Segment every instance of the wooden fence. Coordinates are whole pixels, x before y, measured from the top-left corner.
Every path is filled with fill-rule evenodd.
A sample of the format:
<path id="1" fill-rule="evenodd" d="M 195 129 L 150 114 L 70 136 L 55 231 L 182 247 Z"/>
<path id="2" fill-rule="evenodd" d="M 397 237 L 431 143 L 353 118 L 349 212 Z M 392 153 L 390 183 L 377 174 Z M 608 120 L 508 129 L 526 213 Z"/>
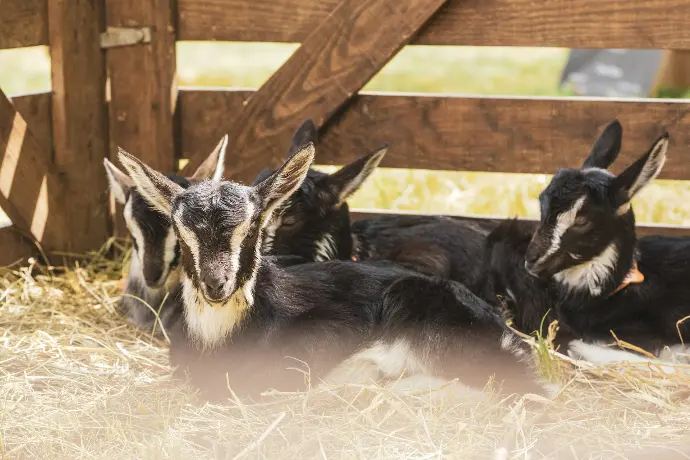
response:
<path id="1" fill-rule="evenodd" d="M 672 148 L 662 178 L 690 180 L 690 157 L 683 152 L 690 146 L 690 104 L 671 100 L 603 100 L 579 98 L 470 97 L 358 93 L 361 88 L 406 44 L 437 45 L 480 45 L 690 50 L 690 1 L 681 0 L 417 0 L 4 0 L 0 17 L 0 48 L 50 45 L 53 91 L 8 99 L 0 93 L 0 203 L 15 225 L 0 231 L 0 265 L 34 253 L 36 240 L 48 252 L 97 249 L 112 231 L 102 159 L 112 155 L 117 144 L 159 169 L 171 172 L 179 158 L 190 158 L 187 170 L 195 167 L 223 134 L 230 134 L 232 150 L 226 170 L 232 179 L 251 180 L 261 168 L 280 163 L 295 127 L 307 116 L 320 125 L 323 142 L 317 153 L 319 164 L 344 164 L 383 140 L 393 146 L 381 166 L 441 170 L 550 173 L 561 167 L 578 165 L 596 132 L 615 116 L 625 125 L 624 157 L 642 152 L 663 129 L 671 132 Z M 177 89 L 175 40 L 204 40 L 301 42 L 301 46 L 258 91 Z M 685 229 L 648 226 L 642 232 L 687 233 Z"/>

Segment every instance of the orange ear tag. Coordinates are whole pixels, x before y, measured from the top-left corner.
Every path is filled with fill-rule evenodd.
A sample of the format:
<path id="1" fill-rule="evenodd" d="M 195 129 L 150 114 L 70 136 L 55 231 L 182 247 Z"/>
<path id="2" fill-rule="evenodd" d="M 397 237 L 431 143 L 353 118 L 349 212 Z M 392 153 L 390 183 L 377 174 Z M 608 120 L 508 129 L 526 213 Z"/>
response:
<path id="1" fill-rule="evenodd" d="M 618 287 L 617 289 L 613 291 L 610 295 L 617 293 L 631 284 L 639 284 L 643 282 L 645 278 L 643 274 L 638 270 L 637 261 L 633 261 L 633 265 L 630 270 L 625 277 L 623 281 Z"/>

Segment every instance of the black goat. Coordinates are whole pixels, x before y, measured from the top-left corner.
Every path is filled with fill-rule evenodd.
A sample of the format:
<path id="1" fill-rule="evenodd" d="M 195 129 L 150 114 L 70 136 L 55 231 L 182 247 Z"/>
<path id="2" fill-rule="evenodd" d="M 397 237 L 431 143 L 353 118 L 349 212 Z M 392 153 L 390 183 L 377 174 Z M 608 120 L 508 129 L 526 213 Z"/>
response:
<path id="1" fill-rule="evenodd" d="M 179 256 L 179 245 L 173 229 L 167 216 L 152 208 L 148 203 L 137 191 L 131 179 L 105 158 L 104 164 L 112 193 L 116 201 L 124 205 L 124 219 L 133 241 L 133 247 L 128 275 L 127 284 L 120 301 L 120 310 L 129 321 L 144 329 L 151 329 L 156 318 L 156 313 L 150 309 L 159 309 L 159 316 L 163 327 L 167 327 L 179 317 L 181 312 L 181 274 L 178 268 Z M 167 178 L 184 188 L 195 182 L 210 178 L 220 180 L 224 167 L 224 157 L 228 141 L 226 135 L 205 161 L 199 167 L 192 176 L 187 178 L 172 174 L 165 175 Z"/>
<path id="2" fill-rule="evenodd" d="M 578 356 L 595 363 L 637 358 L 633 355 L 592 345 L 591 342 L 613 342 L 612 332 L 620 339 L 659 354 L 664 346 L 675 346 L 690 339 L 690 324 L 681 321 L 690 314 L 690 285 L 686 282 L 690 274 L 690 239 L 658 236 L 636 239 L 635 222 L 631 199 L 661 171 L 666 158 L 668 134 L 661 136 L 643 156 L 617 176 L 606 170 L 617 157 L 621 146 L 622 126 L 615 120 L 602 133 L 581 168 L 560 170 L 540 195 L 541 219 L 526 248 L 526 230 L 514 232 L 509 245 L 523 253 L 525 270 L 535 277 L 533 281 L 524 282 L 525 276 L 517 268 L 510 287 L 521 292 L 511 291 L 518 309 L 528 308 L 531 323 L 551 305 L 561 325 L 561 330 L 567 338 L 575 337 L 582 339 L 570 343 L 569 350 Z M 513 265 L 519 264 L 520 254 L 511 256 Z M 505 240 L 498 249 L 503 250 L 507 247 Z"/>
<path id="3" fill-rule="evenodd" d="M 289 356 L 309 363 L 312 379 L 327 378 L 329 372 L 346 358 L 354 373 L 358 372 L 357 362 L 374 363 L 367 377 L 397 378 L 402 372 L 460 379 L 461 383 L 481 388 L 493 374 L 510 391 L 541 391 L 531 362 L 530 347 L 514 335 L 492 308 L 459 283 L 428 278 L 387 262 L 356 263 L 348 261 L 298 264 L 283 269 L 262 256 L 263 233 L 275 209 L 300 187 L 313 160 L 314 149 L 312 143 L 295 152 L 281 168 L 253 187 L 228 182 L 204 181 L 185 189 L 121 150 L 120 159 L 143 197 L 160 212 L 170 216 L 180 243 L 183 272 L 184 321 L 171 342 L 171 361 L 181 371 L 186 369 L 194 383 L 214 399 L 227 392 L 227 383 L 240 395 L 253 395 L 271 387 L 282 390 L 304 389 L 304 375 L 285 368 L 295 363 L 284 359 Z M 345 380 L 362 378 L 350 375 Z"/>
<path id="4" fill-rule="evenodd" d="M 280 255 L 297 255 L 312 261 L 338 260 L 388 260 L 423 273 L 466 283 L 472 280 L 482 256 L 484 239 L 495 223 L 490 221 L 478 223 L 439 216 L 384 216 L 351 222 L 347 200 L 359 188 L 380 163 L 388 149 L 384 146 L 330 174 L 310 169 L 302 185 L 276 212 L 266 231 L 264 253 Z M 292 141 L 291 152 L 304 143 L 317 141 L 317 129 L 311 120 L 306 120 L 298 128 Z M 257 185 L 276 170 L 265 170 L 253 182 Z"/>

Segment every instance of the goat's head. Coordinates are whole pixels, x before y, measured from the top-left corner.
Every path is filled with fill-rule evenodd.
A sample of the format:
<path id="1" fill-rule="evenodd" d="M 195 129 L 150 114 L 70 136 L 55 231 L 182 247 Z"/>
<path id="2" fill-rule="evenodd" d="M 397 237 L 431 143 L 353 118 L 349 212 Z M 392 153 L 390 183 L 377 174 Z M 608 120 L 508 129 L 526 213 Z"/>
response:
<path id="1" fill-rule="evenodd" d="M 605 272 L 611 272 L 622 250 L 632 253 L 635 241 L 634 218 L 630 200 L 659 174 L 665 161 L 668 142 L 668 133 L 657 139 L 647 153 L 617 176 L 606 170 L 616 158 L 621 148 L 622 128 L 617 120 L 606 127 L 581 167 L 576 169 L 563 169 L 557 172 L 539 198 L 541 219 L 527 250 L 525 268 L 534 275 L 546 278 L 553 276 L 558 277 L 570 269 L 591 268 L 600 272 L 590 280 L 605 278 Z M 596 293 L 597 287 L 589 286 L 591 292 Z"/>
<path id="2" fill-rule="evenodd" d="M 263 251 L 270 254 L 281 255 L 297 255 L 309 260 L 321 261 L 335 259 L 348 259 L 352 251 L 352 240 L 349 211 L 346 201 L 358 189 L 377 167 L 387 151 L 387 147 L 383 146 L 375 151 L 356 160 L 331 174 L 310 169 L 302 185 L 275 213 L 266 230 Z M 297 130 L 292 140 L 291 153 L 303 142 L 316 142 L 316 129 L 311 120 L 306 120 Z M 256 179 L 255 184 L 262 182 L 267 177 L 275 173 L 275 170 L 265 170 Z"/>
<path id="3" fill-rule="evenodd" d="M 134 249 L 132 255 L 134 263 L 140 265 L 145 284 L 151 288 L 159 288 L 165 284 L 171 272 L 176 268 L 179 258 L 179 245 L 168 216 L 160 213 L 157 209 L 153 208 L 137 190 L 132 179 L 105 158 L 104 164 L 112 193 L 116 201 L 124 205 L 124 219 L 133 241 Z M 219 180 L 223 174 L 225 151 L 227 147 L 228 139 L 226 135 L 207 158 L 189 178 L 171 174 L 165 176 L 181 188 L 187 188 L 190 184 L 207 179 Z"/>
<path id="4" fill-rule="evenodd" d="M 124 151 L 120 151 L 120 159 L 143 198 L 158 211 L 171 217 L 172 225 L 180 243 L 182 267 L 187 278 L 199 294 L 212 306 L 221 308 L 227 305 L 234 294 L 241 291 L 247 300 L 244 305 L 251 304 L 254 284 L 259 269 L 263 229 L 267 225 L 274 210 L 290 196 L 301 184 L 314 157 L 314 147 L 309 143 L 292 155 L 283 166 L 260 183 L 253 186 L 246 186 L 226 181 L 205 181 L 196 183 L 185 189 L 178 184 L 150 168 Z"/>

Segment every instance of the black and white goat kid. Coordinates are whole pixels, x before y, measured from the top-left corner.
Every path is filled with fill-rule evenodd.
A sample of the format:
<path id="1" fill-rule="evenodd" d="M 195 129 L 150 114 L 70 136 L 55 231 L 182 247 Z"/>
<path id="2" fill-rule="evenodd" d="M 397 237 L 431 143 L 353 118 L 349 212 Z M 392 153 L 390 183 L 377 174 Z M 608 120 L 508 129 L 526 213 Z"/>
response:
<path id="1" fill-rule="evenodd" d="M 263 253 L 278 255 L 295 255 L 311 261 L 342 260 L 388 260 L 429 275 L 438 276 L 466 283 L 470 281 L 477 272 L 476 268 L 483 253 L 483 242 L 492 223 L 481 224 L 439 216 L 384 216 L 351 222 L 347 199 L 357 191 L 379 165 L 387 151 L 386 145 L 329 174 L 311 168 L 299 189 L 277 209 L 266 230 Z M 297 129 L 292 141 L 291 152 L 303 144 L 317 141 L 317 129 L 311 120 L 305 120 Z M 257 185 L 276 170 L 265 170 L 253 182 Z"/>
<path id="2" fill-rule="evenodd" d="M 169 218 L 152 207 L 137 191 L 132 180 L 105 158 L 104 164 L 112 193 L 116 201 L 124 205 L 124 219 L 133 241 L 133 246 L 126 287 L 120 300 L 120 310 L 132 323 L 144 329 L 151 329 L 156 318 L 155 310 L 159 310 L 158 316 L 165 329 L 178 318 L 181 312 L 181 274 L 178 267 L 179 259 L 179 245 Z M 168 179 L 185 188 L 192 183 L 207 179 L 220 180 L 224 169 L 224 158 L 228 140 L 226 135 L 191 177 L 183 177 L 173 174 L 167 174 Z"/>
<path id="3" fill-rule="evenodd" d="M 288 356 L 308 363 L 313 381 L 319 381 L 346 359 L 355 371 L 367 368 L 367 378 L 397 378 L 404 372 L 444 378 L 457 378 L 466 385 L 482 388 L 492 375 L 509 391 L 542 391 L 532 364 L 529 346 L 518 339 L 491 308 L 458 283 L 431 279 L 386 262 L 362 264 L 344 260 L 279 267 L 261 253 L 264 231 L 275 209 L 299 188 L 313 160 L 314 148 L 310 143 L 293 154 L 280 169 L 255 186 L 245 186 L 230 182 L 204 181 L 185 189 L 123 151 L 119 156 L 142 196 L 159 211 L 170 215 L 181 246 L 181 262 L 184 272 L 184 319 L 181 330 L 172 335 L 171 360 L 180 372 L 186 369 L 192 382 L 214 399 L 227 394 L 227 383 L 238 395 L 254 395 L 267 389 L 292 390 L 304 389 L 304 375 L 288 368 L 296 365 Z M 347 375 L 340 367 L 339 376 Z"/>
<path id="4" fill-rule="evenodd" d="M 614 342 L 611 331 L 621 340 L 632 343 L 658 355 L 667 346 L 679 349 L 681 343 L 690 341 L 690 322 L 681 323 L 690 313 L 690 239 L 659 236 L 636 239 L 634 214 L 631 199 L 657 176 L 665 163 L 668 144 L 668 133 L 655 141 L 648 152 L 617 176 L 607 170 L 617 157 L 620 149 L 622 133 L 621 125 L 616 120 L 606 129 L 581 168 L 560 170 L 540 195 L 541 219 L 526 251 L 525 266 L 532 275 L 551 282 L 557 293 L 556 314 L 566 332 L 582 339 L 569 344 L 570 352 L 591 362 L 603 364 L 610 361 L 638 360 L 635 356 L 618 350 L 605 349 L 584 342 Z"/>

